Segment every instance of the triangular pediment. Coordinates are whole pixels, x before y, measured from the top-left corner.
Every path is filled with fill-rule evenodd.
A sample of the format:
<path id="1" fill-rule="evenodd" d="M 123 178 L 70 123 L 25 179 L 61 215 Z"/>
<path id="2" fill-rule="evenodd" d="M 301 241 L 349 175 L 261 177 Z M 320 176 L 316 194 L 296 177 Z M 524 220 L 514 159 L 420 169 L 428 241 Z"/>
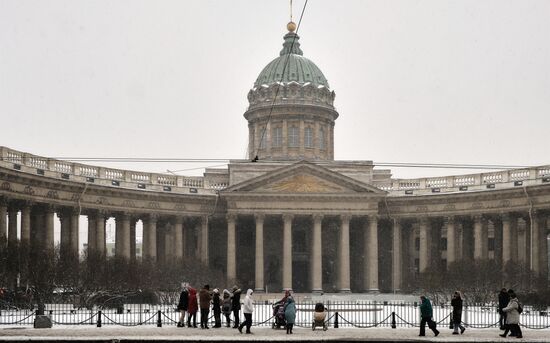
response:
<path id="1" fill-rule="evenodd" d="M 356 180 L 318 165 L 305 161 L 301 161 L 240 183 L 231 186 L 225 189 L 223 193 L 228 194 L 236 192 L 278 194 L 355 194 L 360 193 L 383 194 L 387 193 L 375 187 Z"/>

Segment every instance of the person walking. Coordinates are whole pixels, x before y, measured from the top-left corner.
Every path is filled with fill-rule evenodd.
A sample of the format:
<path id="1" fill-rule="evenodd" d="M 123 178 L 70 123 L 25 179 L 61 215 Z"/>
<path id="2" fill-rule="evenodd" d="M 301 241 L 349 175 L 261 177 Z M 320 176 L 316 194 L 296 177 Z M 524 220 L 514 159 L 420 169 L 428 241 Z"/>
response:
<path id="1" fill-rule="evenodd" d="M 226 321 L 226 327 L 230 328 L 231 318 L 230 320 L 231 310 L 231 293 L 226 289 L 223 290 L 222 312 L 224 314 Z"/>
<path id="2" fill-rule="evenodd" d="M 498 306 L 499 320 L 499 324 L 500 330 L 505 330 L 506 318 L 506 314 L 507 313 L 502 310 L 508 305 L 510 298 L 508 292 L 506 288 L 502 288 L 498 295 Z"/>
<path id="3" fill-rule="evenodd" d="M 295 322 L 296 312 L 295 302 L 293 298 L 290 296 L 288 296 L 286 301 L 285 308 L 286 331 L 287 334 L 292 334 L 293 332 L 292 333 L 293 326 Z"/>
<path id="4" fill-rule="evenodd" d="M 221 301 L 219 291 L 216 287 L 213 291 L 212 302 L 212 308 L 214 315 L 215 323 L 214 328 L 220 328 L 221 326 Z"/>
<path id="5" fill-rule="evenodd" d="M 433 332 L 435 336 L 439 336 L 439 332 L 436 327 L 436 323 L 432 320 L 433 314 L 432 306 L 429 299 L 424 296 L 419 297 L 421 301 L 420 310 L 421 314 L 420 331 L 419 336 L 425 336 L 425 327 L 427 323 L 428 326 Z"/>
<path id="6" fill-rule="evenodd" d="M 197 296 L 197 292 L 196 289 L 195 289 L 190 286 L 188 286 L 189 297 L 188 298 L 188 309 L 187 326 L 191 328 L 191 318 L 193 324 L 192 324 L 194 328 L 197 328 L 196 321 L 196 314 L 198 310 Z"/>
<path id="7" fill-rule="evenodd" d="M 461 294 L 458 290 L 454 292 L 451 302 L 452 309 L 453 308 L 452 312 L 453 332 L 454 335 L 459 335 L 458 330 L 460 327 L 460 334 L 463 334 L 465 330 L 465 327 L 461 325 L 462 319 L 461 321 L 462 316 L 463 302 Z"/>
<path id="8" fill-rule="evenodd" d="M 201 316 L 200 321 L 201 329 L 209 329 L 208 324 L 208 318 L 210 306 L 210 303 L 212 299 L 208 283 L 200 290 L 199 295 L 200 308 L 201 312 Z"/>
<path id="9" fill-rule="evenodd" d="M 510 336 L 514 336 L 517 338 L 523 338 L 521 329 L 519 325 L 520 321 L 521 306 L 514 291 L 512 290 L 507 290 L 510 297 L 510 300 L 506 307 L 502 309 L 506 314 L 506 322 L 504 334 L 500 334 L 501 337 L 506 337 L 510 330 Z"/>
<path id="10" fill-rule="evenodd" d="M 252 323 L 252 314 L 254 310 L 254 305 L 252 297 L 253 292 L 252 289 L 248 289 L 245 298 L 243 302 L 243 312 L 245 319 L 245 321 L 238 326 L 238 329 L 241 334 L 244 326 L 246 326 L 246 332 L 247 334 L 251 334 L 250 327 L 251 329 Z"/>
<path id="11" fill-rule="evenodd" d="M 239 314 L 241 307 L 240 299 L 241 293 L 241 289 L 239 289 L 235 284 L 232 289 L 232 293 L 231 297 L 232 303 L 231 309 L 233 313 L 234 317 L 234 323 L 233 328 L 238 328 L 240 320 L 239 319 Z"/>
<path id="12" fill-rule="evenodd" d="M 177 322 L 177 327 L 184 327 L 185 325 L 185 317 L 188 307 L 188 298 L 189 294 L 187 286 L 186 282 L 182 283 L 182 291 L 180 294 L 179 300 L 178 304 L 177 309 L 180 313 L 180 318 L 178 324 Z"/>

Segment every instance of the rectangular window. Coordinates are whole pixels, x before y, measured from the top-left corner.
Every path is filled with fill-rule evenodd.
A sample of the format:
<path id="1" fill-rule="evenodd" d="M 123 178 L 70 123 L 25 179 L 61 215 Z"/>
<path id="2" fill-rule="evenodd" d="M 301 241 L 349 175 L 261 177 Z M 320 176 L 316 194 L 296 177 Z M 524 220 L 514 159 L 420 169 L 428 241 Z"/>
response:
<path id="1" fill-rule="evenodd" d="M 288 143 L 289 147 L 298 147 L 299 145 L 299 128 L 295 126 L 291 126 L 288 130 Z"/>
<path id="2" fill-rule="evenodd" d="M 415 250 L 418 251 L 419 251 L 420 247 L 420 238 L 416 237 L 418 238 L 415 238 Z"/>
<path id="3" fill-rule="evenodd" d="M 278 148 L 282 146 L 282 138 L 283 140 L 282 133 L 282 128 L 280 127 L 275 127 L 273 130 L 273 136 L 272 141 L 273 147 Z"/>
<path id="4" fill-rule="evenodd" d="M 325 148 L 325 133 L 323 129 L 320 129 L 319 134 L 319 146 L 320 150 L 324 150 Z"/>
<path id="5" fill-rule="evenodd" d="M 266 132 L 264 128 L 261 128 L 259 131 L 259 142 L 260 140 L 259 148 L 261 149 L 265 149 L 266 145 L 267 136 Z"/>
<path id="6" fill-rule="evenodd" d="M 308 128 L 305 128 L 304 137 L 304 141 L 305 147 L 309 148 L 313 148 L 313 131 L 310 127 L 306 127 Z"/>

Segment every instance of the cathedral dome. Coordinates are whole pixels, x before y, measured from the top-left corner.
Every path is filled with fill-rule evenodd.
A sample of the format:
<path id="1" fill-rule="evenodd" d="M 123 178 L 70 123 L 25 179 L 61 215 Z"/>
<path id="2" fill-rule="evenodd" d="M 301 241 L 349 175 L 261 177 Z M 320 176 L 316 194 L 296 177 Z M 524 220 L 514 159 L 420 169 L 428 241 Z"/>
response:
<path id="1" fill-rule="evenodd" d="M 304 84 L 309 83 L 315 86 L 322 86 L 330 88 L 327 80 L 319 68 L 310 60 L 304 57 L 300 48 L 299 37 L 295 32 L 288 32 L 284 37 L 283 49 L 281 50 L 280 55 L 272 61 L 263 69 L 254 83 L 254 87 L 258 87 L 264 85 L 270 85 L 274 83 L 282 82 L 285 84 L 291 82 L 296 82 L 300 84 Z"/>

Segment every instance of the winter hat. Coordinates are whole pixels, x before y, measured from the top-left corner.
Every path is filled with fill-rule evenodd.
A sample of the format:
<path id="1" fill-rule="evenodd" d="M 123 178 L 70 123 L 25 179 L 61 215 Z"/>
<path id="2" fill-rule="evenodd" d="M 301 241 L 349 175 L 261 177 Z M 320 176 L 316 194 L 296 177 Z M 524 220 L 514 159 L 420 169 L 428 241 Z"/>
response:
<path id="1" fill-rule="evenodd" d="M 238 289 L 238 288 L 235 284 L 232 289 L 234 290 L 232 291 L 237 291 Z"/>
<path id="2" fill-rule="evenodd" d="M 229 290 L 225 289 L 223 291 L 224 294 L 228 294 L 229 295 L 230 294 Z"/>
<path id="3" fill-rule="evenodd" d="M 216 288 L 212 291 L 217 294 L 219 293 L 219 292 L 218 288 Z"/>

